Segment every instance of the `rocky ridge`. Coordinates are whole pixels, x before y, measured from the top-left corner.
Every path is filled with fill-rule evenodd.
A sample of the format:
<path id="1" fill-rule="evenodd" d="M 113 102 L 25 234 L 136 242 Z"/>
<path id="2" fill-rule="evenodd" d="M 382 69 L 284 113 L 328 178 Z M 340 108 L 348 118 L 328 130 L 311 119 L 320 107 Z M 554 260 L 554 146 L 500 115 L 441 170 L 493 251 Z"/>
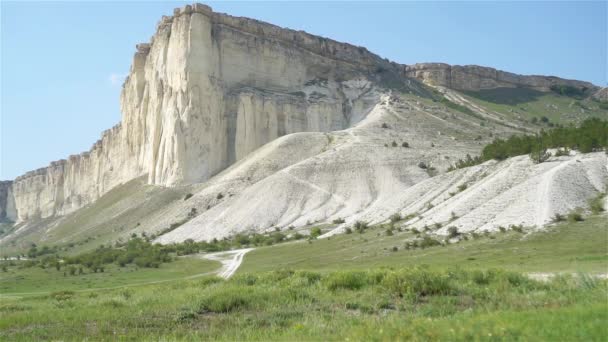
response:
<path id="1" fill-rule="evenodd" d="M 472 65 L 467 65 L 463 66 L 440 63 L 420 63 L 418 64 L 402 66 L 402 71 L 405 76 L 418 79 L 428 84 L 436 86 L 441 86 L 457 90 L 474 91 L 504 87 L 523 87 L 545 92 L 550 90 L 551 86 L 560 85 L 564 85 L 574 87 L 590 94 L 600 89 L 600 88 L 588 82 L 564 79 L 552 76 L 526 75 L 520 75 L 487 67 Z"/>

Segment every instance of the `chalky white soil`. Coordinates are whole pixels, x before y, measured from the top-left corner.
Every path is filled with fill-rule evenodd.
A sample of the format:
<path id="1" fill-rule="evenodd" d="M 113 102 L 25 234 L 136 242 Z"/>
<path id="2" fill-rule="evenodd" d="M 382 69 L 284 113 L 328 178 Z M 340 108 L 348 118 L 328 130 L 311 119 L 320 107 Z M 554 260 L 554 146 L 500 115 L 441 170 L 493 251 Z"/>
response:
<path id="1" fill-rule="evenodd" d="M 438 223 L 442 225 L 436 234 L 447 234 L 448 227 L 455 226 L 461 231 L 498 230 L 499 226 L 519 225 L 541 227 L 549 222 L 556 213 L 565 214 L 577 208 L 587 209 L 589 200 L 605 190 L 608 182 L 608 161 L 604 152 L 555 157 L 544 163 L 534 164 L 527 155 L 500 162 L 492 161 L 480 165 L 434 176 L 431 166 L 443 171 L 458 157 L 479 152 L 472 138 L 483 134 L 485 141 L 487 132 L 466 114 L 442 112 L 440 107 L 434 108 L 412 99 L 386 96 L 357 126 L 346 130 L 328 133 L 295 133 L 272 141 L 206 183 L 193 197 L 191 203 L 204 209 L 195 218 L 156 240 L 162 243 L 180 242 L 187 239 L 206 240 L 225 237 L 241 232 L 253 231 L 262 232 L 331 222 L 340 217 L 347 221 L 327 234 L 338 233 L 358 220 L 374 223 L 386 222 L 391 214 L 416 215 L 406 223 L 418 228 Z M 511 127 L 494 126 L 508 134 Z M 467 186 L 462 192 L 457 188 L 463 184 Z M 403 142 L 409 142 L 409 148 L 401 146 Z"/>

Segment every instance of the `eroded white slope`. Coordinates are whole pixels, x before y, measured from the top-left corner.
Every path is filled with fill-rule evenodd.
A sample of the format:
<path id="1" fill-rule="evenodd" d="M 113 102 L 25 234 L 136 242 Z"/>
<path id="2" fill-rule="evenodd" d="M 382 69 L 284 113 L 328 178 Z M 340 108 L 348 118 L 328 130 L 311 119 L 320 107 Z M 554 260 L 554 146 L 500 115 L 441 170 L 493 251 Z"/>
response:
<path id="1" fill-rule="evenodd" d="M 473 125 L 466 114 L 444 112 L 439 106 L 433 108 L 413 98 L 386 96 L 355 128 L 329 133 L 301 133 L 286 136 L 270 143 L 208 182 L 193 198 L 192 207 L 198 208 L 196 217 L 175 230 L 161 236 L 157 241 L 167 243 L 189 239 L 206 240 L 225 237 L 244 231 L 266 231 L 277 227 L 281 229 L 344 218 L 349 222 L 364 217 L 369 221 L 381 221 L 407 205 L 399 206 L 400 196 L 419 183 L 428 180 L 434 172 L 420 166 L 420 162 L 443 171 L 457 157 L 477 153 L 482 143 L 474 140 L 481 132 L 489 140 L 489 129 Z M 161 225 L 168 226 L 168 221 L 161 221 Z M 406 141 L 410 147 L 401 146 Z"/>
<path id="2" fill-rule="evenodd" d="M 361 220 L 376 223 L 385 221 L 387 212 L 399 213 L 403 216 L 417 215 L 406 224 L 421 230 L 426 226 L 431 228 L 442 225 L 435 233 L 447 234 L 448 227 L 457 227 L 460 232 L 474 231 L 497 230 L 501 226 L 519 225 L 540 227 L 551 222 L 556 213 L 565 214 L 578 208 L 586 209 L 590 199 L 605 191 L 608 181 L 608 161 L 605 153 L 598 152 L 571 156 L 555 157 L 544 163 L 534 164 L 528 156 L 520 156 L 501 162 L 491 161 L 484 164 L 455 171 L 429 179 L 393 196 L 389 201 L 377 205 L 384 208 L 384 214 L 372 207 L 350 220 Z M 466 189 L 462 190 L 462 184 L 466 184 Z"/>

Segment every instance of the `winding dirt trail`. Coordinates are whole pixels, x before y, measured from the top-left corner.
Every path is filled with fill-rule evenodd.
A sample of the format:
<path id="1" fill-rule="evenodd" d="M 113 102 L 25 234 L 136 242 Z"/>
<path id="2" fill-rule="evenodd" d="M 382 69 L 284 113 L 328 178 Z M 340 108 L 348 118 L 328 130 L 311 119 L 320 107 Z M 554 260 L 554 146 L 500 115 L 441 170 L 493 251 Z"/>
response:
<path id="1" fill-rule="evenodd" d="M 237 271 L 241 264 L 243 259 L 244 255 L 254 248 L 248 248 L 246 249 L 242 249 L 223 252 L 211 253 L 203 255 L 202 254 L 202 258 L 206 259 L 220 262 L 222 266 L 219 270 L 215 272 L 218 276 L 227 279 L 231 277 Z"/>

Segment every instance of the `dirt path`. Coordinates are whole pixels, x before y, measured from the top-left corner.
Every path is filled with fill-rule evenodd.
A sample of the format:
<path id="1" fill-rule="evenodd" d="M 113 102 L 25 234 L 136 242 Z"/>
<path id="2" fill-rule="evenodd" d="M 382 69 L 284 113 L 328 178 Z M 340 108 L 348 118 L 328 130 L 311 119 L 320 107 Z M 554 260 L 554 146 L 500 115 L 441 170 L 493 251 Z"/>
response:
<path id="1" fill-rule="evenodd" d="M 563 274 L 570 274 L 575 277 L 579 275 L 576 273 L 564 273 L 542 272 L 535 272 L 533 273 L 527 273 L 528 277 L 534 280 L 543 281 L 548 281 L 555 277 L 556 275 Z M 590 276 L 597 279 L 608 279 L 608 274 L 604 273 L 599 273 L 601 274 L 589 274 L 589 277 Z"/>
<path id="2" fill-rule="evenodd" d="M 230 251 L 206 254 L 202 255 L 202 258 L 215 261 L 219 261 L 223 266 L 215 273 L 220 277 L 227 279 L 231 277 L 237 270 L 240 266 L 242 262 L 244 255 L 254 248 L 248 248 L 246 249 L 234 250 Z"/>
<path id="3" fill-rule="evenodd" d="M 225 279 L 230 278 L 237 271 L 241 264 L 245 254 L 254 248 L 247 248 L 249 249 L 244 249 L 222 252 L 205 254 L 200 256 L 204 259 L 221 262 L 222 266 L 218 270 L 177 278 L 127 284 L 114 286 L 74 290 L 74 292 L 86 292 L 115 289 L 163 283 L 186 279 L 192 279 L 204 276 L 212 275 L 216 275 Z M 0 298 L 16 297 L 18 298 L 27 295 L 44 295 L 54 292 L 52 291 L 42 291 L 40 292 L 28 292 L 20 293 L 0 294 Z"/>

